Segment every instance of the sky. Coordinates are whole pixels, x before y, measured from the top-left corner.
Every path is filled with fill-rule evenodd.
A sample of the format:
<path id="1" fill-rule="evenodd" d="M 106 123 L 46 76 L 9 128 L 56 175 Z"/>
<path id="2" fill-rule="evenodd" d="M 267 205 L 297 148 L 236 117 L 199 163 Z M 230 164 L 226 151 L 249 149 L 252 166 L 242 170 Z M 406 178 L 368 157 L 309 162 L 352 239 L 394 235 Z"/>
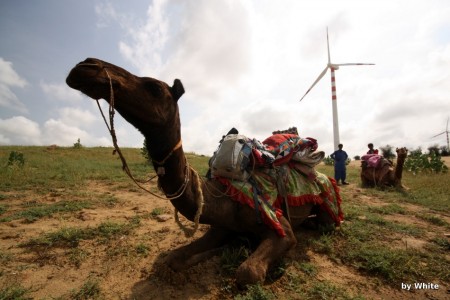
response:
<path id="1" fill-rule="evenodd" d="M 179 101 L 184 151 L 212 155 L 222 135 L 235 126 L 243 135 L 263 141 L 273 131 L 296 126 L 301 137 L 314 137 L 327 156 L 334 151 L 333 138 L 330 72 L 326 74 L 303 100 L 299 101 L 327 64 L 327 27 L 332 63 L 374 63 L 374 66 L 345 66 L 336 71 L 337 104 L 339 117 L 340 140 L 350 157 L 366 154 L 368 143 L 373 142 L 376 148 L 387 146 L 428 149 L 432 145 L 446 146 L 445 134 L 431 138 L 445 130 L 450 112 L 450 4 L 447 0 L 308 1 L 232 0 L 157 0 L 153 1 L 87 0 L 45 0 L 39 1 L 1 0 L 0 8 L 0 145 L 47 145 L 72 146 L 79 139 L 83 146 L 112 146 L 111 139 L 94 100 L 66 86 L 65 80 L 71 68 L 87 57 L 95 57 L 122 67 L 138 76 L 153 77 L 171 84 L 176 77 L 182 81 L 186 92 Z M 119 146 L 124 147 L 142 147 L 144 137 L 117 114 L 115 124 Z"/>

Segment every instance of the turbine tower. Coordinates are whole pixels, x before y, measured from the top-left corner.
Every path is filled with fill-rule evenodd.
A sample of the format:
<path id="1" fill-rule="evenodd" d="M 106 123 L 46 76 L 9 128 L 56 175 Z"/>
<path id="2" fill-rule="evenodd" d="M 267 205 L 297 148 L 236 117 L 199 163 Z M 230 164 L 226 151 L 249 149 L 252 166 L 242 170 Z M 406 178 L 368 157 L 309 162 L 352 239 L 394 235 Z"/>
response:
<path id="1" fill-rule="evenodd" d="M 432 137 L 433 138 L 443 134 L 446 134 L 447 142 L 447 151 L 450 151 L 450 147 L 448 146 L 450 145 L 449 140 L 449 130 L 448 128 L 450 117 L 448 117 L 447 122 L 446 130 L 445 131 L 438 134 Z"/>
<path id="2" fill-rule="evenodd" d="M 340 66 L 368 65 L 375 65 L 372 63 L 351 63 L 335 64 L 331 63 L 330 54 L 328 32 L 328 26 L 327 29 L 327 41 L 328 59 L 328 63 L 324 70 L 320 74 L 318 77 L 300 100 L 301 101 L 321 79 L 326 73 L 328 69 L 330 69 L 331 75 L 331 81 L 332 101 L 333 123 L 334 148 L 334 150 L 338 150 L 338 144 L 340 143 L 339 130 L 338 114 L 337 105 L 336 86 L 335 75 L 335 71 L 339 69 Z"/>

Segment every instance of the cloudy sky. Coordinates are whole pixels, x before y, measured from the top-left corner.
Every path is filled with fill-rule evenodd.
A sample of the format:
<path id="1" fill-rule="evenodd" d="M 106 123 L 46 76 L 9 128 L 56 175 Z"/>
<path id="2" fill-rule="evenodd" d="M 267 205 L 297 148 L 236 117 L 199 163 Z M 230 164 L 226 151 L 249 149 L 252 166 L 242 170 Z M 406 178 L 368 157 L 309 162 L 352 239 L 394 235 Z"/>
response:
<path id="1" fill-rule="evenodd" d="M 336 73 L 340 138 L 350 156 L 364 154 L 370 141 L 377 147 L 388 145 L 413 148 L 446 144 L 445 135 L 430 138 L 444 130 L 450 114 L 450 5 L 447 0 L 288 1 L 162 0 L 148 1 L 92 0 L 45 0 L 39 1 L 1 0 L 0 8 L 0 145 L 51 145 L 71 146 L 79 138 L 84 146 L 112 146 L 110 138 L 94 101 L 66 86 L 65 79 L 72 66 L 88 57 L 96 57 L 118 65 L 137 75 L 157 78 L 171 84 L 176 77 L 182 80 L 187 93 L 179 100 L 184 150 L 210 155 L 217 146 L 218 139 L 233 126 L 243 134 L 263 141 L 274 130 L 297 126 L 302 137 L 314 137 L 328 156 L 333 150 L 332 112 L 330 74 L 326 75 L 303 100 L 299 100 L 325 67 L 327 62 L 326 27 L 329 31 L 331 58 L 332 63 L 375 63 L 375 66 L 357 66 L 341 67 Z M 120 146 L 142 147 L 143 136 L 119 117 L 115 124 Z"/>

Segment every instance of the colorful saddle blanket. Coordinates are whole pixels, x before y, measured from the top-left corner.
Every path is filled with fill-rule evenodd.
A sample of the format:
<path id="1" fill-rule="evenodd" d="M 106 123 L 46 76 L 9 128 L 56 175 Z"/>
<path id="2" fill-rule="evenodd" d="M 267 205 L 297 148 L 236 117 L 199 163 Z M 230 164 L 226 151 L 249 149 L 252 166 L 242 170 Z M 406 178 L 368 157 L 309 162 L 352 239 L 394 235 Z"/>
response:
<path id="1" fill-rule="evenodd" d="M 284 212 L 281 209 L 284 198 L 278 193 L 277 186 L 277 168 L 271 169 L 263 169 L 253 172 L 254 185 L 248 182 L 233 181 L 227 178 L 217 177 L 216 179 L 227 187 L 227 192 L 230 197 L 242 204 L 255 208 L 259 211 L 263 221 L 277 232 L 281 237 L 286 235 L 279 221 Z M 307 204 L 313 204 L 317 205 L 331 216 L 337 227 L 343 221 L 343 213 L 341 209 L 341 199 L 339 194 L 339 190 L 334 179 L 330 178 L 323 174 L 314 171 L 315 176 L 306 175 L 297 168 L 291 162 L 287 175 L 286 182 L 287 201 L 289 206 L 299 206 Z M 257 192 L 257 202 L 254 196 L 254 187 L 260 192 Z"/>
<path id="2" fill-rule="evenodd" d="M 364 162 L 365 163 L 367 167 L 376 168 L 380 168 L 385 166 L 386 165 L 393 165 L 389 161 L 382 156 L 377 154 L 366 154 L 361 157 L 362 162 Z"/>
<path id="3" fill-rule="evenodd" d="M 266 139 L 262 142 L 263 148 L 255 147 L 253 153 L 257 160 L 257 165 L 265 165 L 262 163 L 258 163 L 260 161 L 259 157 L 262 156 L 258 152 L 259 149 L 262 153 L 267 152 L 274 158 L 270 163 L 276 166 L 289 162 L 297 152 L 303 151 L 314 152 L 317 148 L 317 141 L 314 139 L 309 137 L 305 138 L 302 138 L 295 134 L 274 134 Z"/>

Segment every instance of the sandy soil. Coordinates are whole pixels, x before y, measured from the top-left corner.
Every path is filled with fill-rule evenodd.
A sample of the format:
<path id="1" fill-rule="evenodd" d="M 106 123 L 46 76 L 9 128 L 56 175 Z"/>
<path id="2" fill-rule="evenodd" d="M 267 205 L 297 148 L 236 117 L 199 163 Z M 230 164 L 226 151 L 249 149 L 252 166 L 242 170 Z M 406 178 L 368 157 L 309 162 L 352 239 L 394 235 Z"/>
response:
<path id="1" fill-rule="evenodd" d="M 66 300 L 89 279 L 99 282 L 102 295 L 105 299 L 229 299 L 238 292 L 232 275 L 224 277 L 220 265 L 219 257 L 215 257 L 188 270 L 177 273 L 171 271 L 163 263 L 168 252 L 199 237 L 208 227 L 202 226 L 192 239 L 186 238 L 174 221 L 172 207 L 168 201 L 155 198 L 138 189 L 113 187 L 93 182 L 85 190 L 93 195 L 112 195 L 120 201 L 112 208 L 99 206 L 91 209 L 84 209 L 80 212 L 49 218 L 44 218 L 32 223 L 16 220 L 0 223 L 0 233 L 2 261 L 0 281 L 3 285 L 18 283 L 30 289 L 30 295 L 35 299 L 53 299 L 59 297 Z M 314 233 L 306 231 L 297 233 L 299 244 L 289 254 L 289 258 L 301 262 L 312 262 L 317 268 L 316 279 L 329 281 L 357 294 L 362 294 L 367 299 L 448 299 L 449 295 L 445 288 L 435 291 L 417 291 L 413 293 L 380 284 L 379 279 L 364 276 L 354 268 L 332 260 L 326 256 L 312 252 L 301 242 L 303 237 Z M 67 248 L 30 249 L 19 245 L 44 233 L 58 230 L 65 227 L 94 227 L 105 221 L 128 222 L 137 216 L 141 217 L 141 225 L 130 234 L 104 242 L 96 240 L 81 241 L 77 252 Z M 40 195 L 29 192 L 18 193 L 10 196 L 8 205 L 14 209 L 26 202 L 50 203 L 66 199 L 68 191 L 62 189 L 45 195 Z M 343 190 L 345 197 L 375 205 L 383 205 L 382 201 L 365 194 L 356 185 L 352 184 Z M 289 296 L 289 291 L 285 288 L 290 284 L 287 274 L 279 278 L 264 285 L 278 294 Z M 165 212 L 161 218 L 153 218 L 148 215 L 156 208 L 163 208 Z M 419 238 L 410 239 L 405 242 L 416 247 L 422 247 L 425 242 Z M 423 222 L 416 218 L 400 218 L 396 216 L 396 222 Z M 136 252 L 136 245 L 145 245 L 146 251 Z M 420 209 L 410 205 L 409 209 Z M 419 224 L 429 229 L 427 224 Z M 290 273 L 288 267 L 285 274 Z M 180 219 L 188 225 L 186 220 Z"/>

